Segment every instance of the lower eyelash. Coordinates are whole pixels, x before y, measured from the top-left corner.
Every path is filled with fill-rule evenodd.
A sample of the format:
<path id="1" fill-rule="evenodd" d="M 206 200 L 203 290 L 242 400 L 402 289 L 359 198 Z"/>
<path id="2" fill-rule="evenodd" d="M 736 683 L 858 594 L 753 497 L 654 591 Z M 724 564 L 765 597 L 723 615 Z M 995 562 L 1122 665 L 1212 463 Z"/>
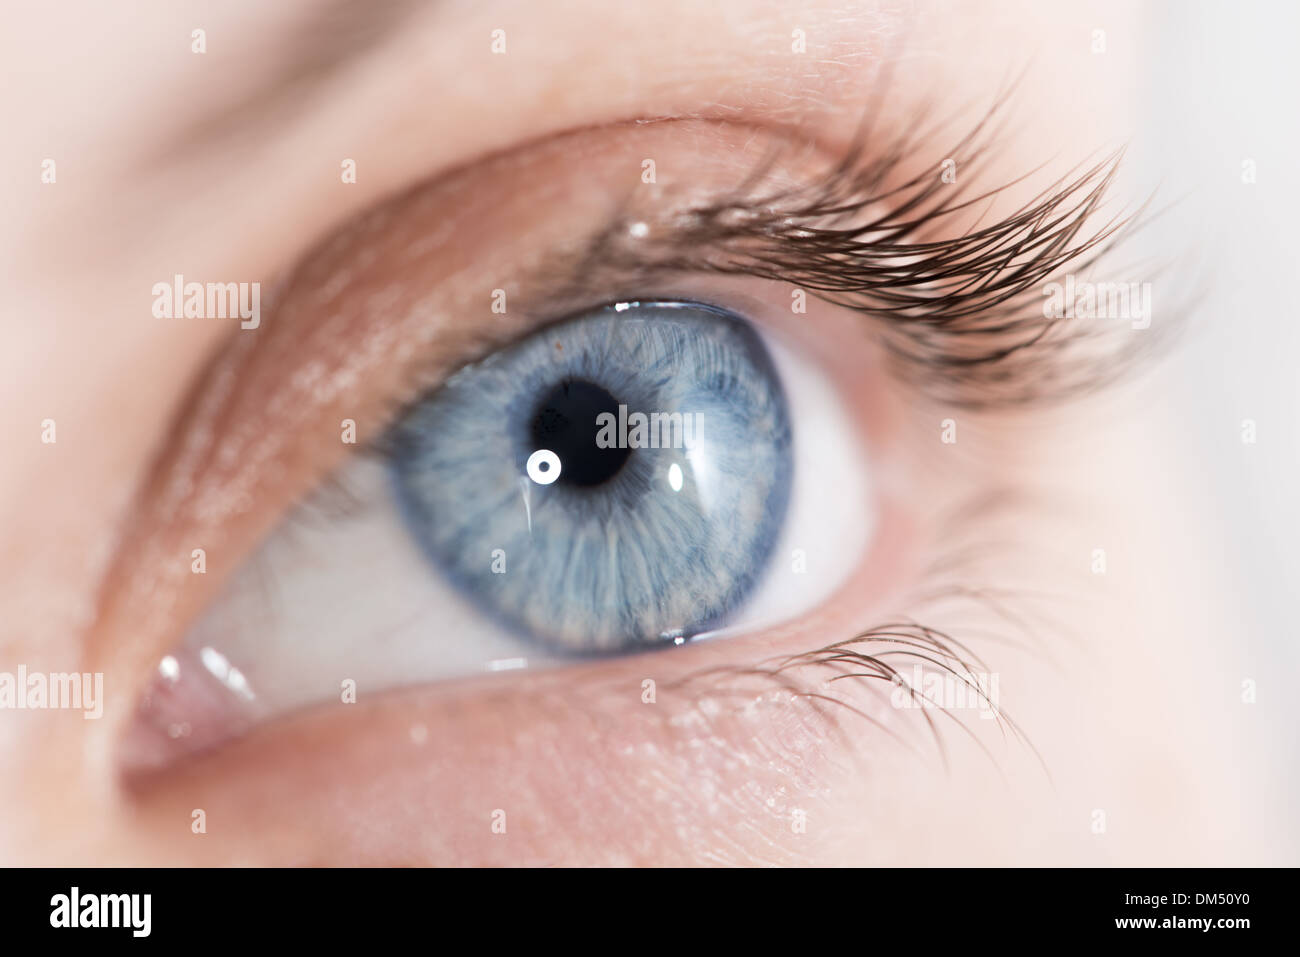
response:
<path id="1" fill-rule="evenodd" d="M 998 702 L 995 684 L 991 694 L 987 667 L 958 641 L 945 633 L 912 620 L 878 624 L 850 637 L 808 652 L 768 659 L 748 665 L 714 667 L 696 672 L 666 687 L 688 691 L 707 698 L 737 694 L 752 699 L 756 689 L 725 684 L 729 679 L 760 678 L 766 691 L 778 690 L 797 698 L 828 706 L 828 711 L 847 711 L 877 727 L 901 746 L 912 747 L 901 733 L 845 698 L 814 688 L 849 679 L 883 683 L 889 687 L 869 686 L 878 695 L 907 699 L 902 707 L 920 712 L 946 770 L 949 765 L 942 730 L 929 711 L 938 711 L 969 736 L 992 762 L 997 758 L 961 719 L 959 709 L 942 700 L 938 701 L 926 690 L 929 676 L 938 675 L 958 689 L 966 708 L 990 712 L 999 728 L 1029 749 L 1047 771 L 1040 754 L 1020 727 Z M 916 662 L 932 670 L 921 685 L 907 675 L 906 665 Z M 805 677 L 807 672 L 822 673 L 821 678 Z M 857 646 L 868 646 L 873 650 L 860 650 Z M 897 666 L 894 659 L 907 659 Z M 835 673 L 825 678 L 826 669 Z"/>
<path id="2" fill-rule="evenodd" d="M 956 636 L 957 629 L 924 625 L 923 619 L 941 614 L 947 620 L 980 613 L 999 620 L 1002 626 L 977 638 L 984 644 L 1001 644 L 1050 658 L 1050 652 L 1036 636 L 1041 632 L 1070 634 L 1066 624 L 1038 611 L 1032 600 L 1045 597 L 1020 588 L 980 587 L 970 583 L 991 577 L 992 556 L 998 548 L 1023 558 L 1021 542 L 994 546 L 985 533 L 991 519 L 1023 518 L 1029 510 L 1028 497 L 1008 488 L 995 495 L 976 494 L 954 508 L 940 524 L 951 534 L 950 543 L 899 605 L 911 614 L 875 623 L 847 637 L 807 651 L 697 670 L 666 686 L 703 699 L 740 698 L 748 701 L 774 691 L 819 707 L 828 729 L 842 735 L 850 748 L 855 741 L 851 729 L 835 717 L 844 712 L 869 723 L 899 745 L 919 754 L 906 723 L 887 721 L 871 713 L 871 703 L 852 697 L 858 689 L 873 695 L 873 705 L 917 712 L 946 772 L 950 768 L 943 728 L 960 729 L 994 765 L 999 759 L 965 721 L 970 712 L 991 714 L 994 726 L 1031 755 L 1050 783 L 1052 773 L 1034 743 L 1000 700 L 1000 676 L 968 645 L 977 635 L 968 629 L 965 638 Z M 938 676 L 958 700 L 936 700 L 928 690 L 931 676 Z M 834 689 L 846 681 L 857 688 L 841 694 Z M 925 681 L 918 684 L 916 667 L 925 672 Z M 950 724 L 935 720 L 941 714 Z"/>

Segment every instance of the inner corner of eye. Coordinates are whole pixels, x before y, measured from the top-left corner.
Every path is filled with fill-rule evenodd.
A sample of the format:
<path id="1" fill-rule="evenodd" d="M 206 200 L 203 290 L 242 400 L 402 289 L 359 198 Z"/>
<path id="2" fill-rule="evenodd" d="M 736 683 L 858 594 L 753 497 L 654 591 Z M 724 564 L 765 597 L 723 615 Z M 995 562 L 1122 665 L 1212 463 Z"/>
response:
<path id="1" fill-rule="evenodd" d="M 694 301 L 640 301 L 607 305 L 543 329 L 459 372 L 394 423 L 382 457 L 358 457 L 336 477 L 356 504 L 343 519 L 317 516 L 271 535 L 187 636 L 172 665 L 160 670 L 150 723 L 155 739 L 177 736 L 199 742 L 290 708 L 325 702 L 363 691 L 674 645 L 718 631 L 751 630 L 794 618 L 828 597 L 853 572 L 869 538 L 873 518 L 867 470 L 855 423 L 823 369 L 737 313 Z"/>

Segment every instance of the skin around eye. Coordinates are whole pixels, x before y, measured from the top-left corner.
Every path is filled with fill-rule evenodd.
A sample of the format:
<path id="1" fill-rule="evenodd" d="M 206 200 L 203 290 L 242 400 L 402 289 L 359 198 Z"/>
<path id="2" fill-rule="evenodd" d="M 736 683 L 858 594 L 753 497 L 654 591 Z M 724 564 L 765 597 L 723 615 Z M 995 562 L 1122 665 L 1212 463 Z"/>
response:
<path id="1" fill-rule="evenodd" d="M 127 19 L 112 5 L 29 5 L 10 11 L 9 71 L 42 79 L 9 102 L 5 376 L 0 668 L 104 672 L 104 716 L 8 711 L 0 725 L 0 855 L 6 863 L 65 864 L 1063 864 L 1290 863 L 1297 857 L 1283 736 L 1295 717 L 1261 675 L 1288 675 L 1287 626 L 1288 542 L 1258 481 L 1287 456 L 1286 389 L 1225 390 L 1224 359 L 1289 352 L 1265 302 L 1284 302 L 1287 128 L 1266 116 L 1293 63 L 1245 37 L 1288 34 L 1263 7 L 1226 18 L 1119 2 L 1045 3 L 376 4 L 406 19 L 378 31 L 370 4 L 190 4 L 179 0 Z M 872 431 L 869 498 L 880 503 L 870 559 L 855 576 L 852 602 L 833 600 L 772 629 L 659 653 L 441 681 L 536 652 L 456 611 L 459 594 L 429 594 L 437 579 L 394 508 L 356 512 L 350 525 L 303 507 L 292 530 L 273 531 L 320 480 L 342 466 L 369 502 L 393 493 L 387 467 L 375 459 L 347 459 L 338 423 L 351 418 L 365 444 L 446 373 L 534 331 L 530 272 L 627 200 L 658 212 L 673 181 L 706 191 L 711 161 L 731 155 L 753 130 L 677 151 L 681 117 L 802 127 L 821 141 L 852 135 L 870 102 L 871 145 L 946 114 L 973 121 L 1016 75 L 1016 114 L 987 156 L 999 182 L 1050 162 L 1042 182 L 976 218 L 995 223 L 1096 149 L 1159 147 L 1158 163 L 1194 177 L 1158 202 L 1190 196 L 1191 222 L 1140 252 L 1161 263 L 1212 233 L 1234 239 L 1208 263 L 1226 281 L 1207 314 L 1223 335 L 1172 386 L 1061 424 L 1028 411 L 1022 424 L 930 407 L 892 435 Z M 766 670 L 902 616 L 948 632 L 988 657 L 1012 712 L 1051 766 L 1052 788 L 986 733 L 992 761 L 953 732 L 943 767 L 925 743 L 903 757 L 869 720 L 817 720 L 809 698 L 777 700 Z M 207 755 L 125 788 L 112 758 L 146 682 L 171 649 L 178 735 L 225 716 L 224 698 L 186 683 L 197 672 L 225 695 L 294 708 Z M 149 317 L 148 287 L 179 272 L 205 280 L 264 282 L 262 328 Z M 751 595 L 748 616 L 851 562 L 798 530 L 835 526 L 851 495 L 802 496 L 799 466 L 773 574 L 806 552 L 807 572 Z M 258 631 L 227 635 L 226 654 L 176 646 L 235 578 L 298 621 L 270 623 L 259 673 L 237 653 Z M 828 368 L 854 423 L 886 407 L 853 387 L 879 380 L 819 315 L 811 378 Z M 717 289 L 599 282 L 591 300 L 544 311 L 549 318 L 628 296 L 693 298 L 761 318 Z M 904 152 L 948 195 L 994 187 L 973 163 L 909 142 Z M 999 522 L 995 493 L 1055 462 L 1040 510 Z M 433 177 L 456 183 L 389 208 L 360 243 L 334 234 L 354 217 Z M 918 714 L 872 710 L 850 679 L 812 687 L 901 732 Z M 912 600 L 916 564 L 948 571 L 950 607 Z M 1205 266 L 1158 288 L 1156 328 L 1170 302 L 1204 289 Z M 325 238 L 341 248 L 271 294 L 271 284 Z M 334 660 L 365 664 L 355 704 L 341 707 Z M 749 677 L 722 690 L 685 676 L 708 668 Z M 593 131 L 537 163 L 537 145 L 575 129 Z M 404 648 L 393 624 L 419 610 L 431 616 Z M 1245 552 L 1223 550 L 1217 531 L 1253 529 Z M 1260 420 L 1260 444 L 1237 442 L 1238 417 Z M 610 123 L 625 154 L 597 163 Z M 1259 678 L 1259 702 L 1243 708 L 1238 683 Z M 509 314 L 487 314 L 490 292 L 509 292 Z M 966 525 L 951 518 L 954 488 L 969 499 Z M 424 376 L 408 390 L 406 357 L 418 355 Z M 36 440 L 44 418 L 57 421 L 58 444 Z M 332 578 L 332 559 L 351 550 L 357 564 Z M 190 832 L 193 809 L 206 809 L 210 834 Z M 772 347 L 789 397 L 803 392 Z M 194 28 L 207 30 L 207 53 L 188 49 Z M 498 27 L 510 36 L 508 53 L 488 48 Z M 509 817 L 508 833 L 488 828 L 497 808 Z M 419 684 L 381 693 L 396 673 Z M 303 635 L 325 660 L 302 662 Z"/>

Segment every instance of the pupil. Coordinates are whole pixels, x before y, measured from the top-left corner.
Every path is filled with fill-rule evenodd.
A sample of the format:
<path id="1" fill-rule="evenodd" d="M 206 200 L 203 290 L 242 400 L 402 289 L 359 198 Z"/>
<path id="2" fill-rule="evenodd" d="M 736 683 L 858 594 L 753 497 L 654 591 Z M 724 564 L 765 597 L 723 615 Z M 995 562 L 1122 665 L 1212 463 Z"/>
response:
<path id="1" fill-rule="evenodd" d="M 598 431 L 597 418 L 601 413 L 611 413 L 617 418 L 619 403 L 607 390 L 590 382 L 579 380 L 567 380 L 554 385 L 536 405 L 531 424 L 532 447 L 549 449 L 560 458 L 561 468 L 558 483 L 587 487 L 602 484 L 617 475 L 632 451 L 627 448 L 599 448 L 596 441 Z"/>

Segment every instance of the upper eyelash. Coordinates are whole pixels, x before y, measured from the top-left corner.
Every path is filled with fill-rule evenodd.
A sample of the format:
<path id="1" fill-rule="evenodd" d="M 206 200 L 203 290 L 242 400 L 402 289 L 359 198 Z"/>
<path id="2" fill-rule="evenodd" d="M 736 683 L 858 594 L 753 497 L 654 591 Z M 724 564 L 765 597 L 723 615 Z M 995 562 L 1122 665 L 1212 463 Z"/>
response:
<path id="1" fill-rule="evenodd" d="M 941 182 L 939 161 L 897 186 L 887 187 L 907 157 L 911 140 L 902 138 L 871 160 L 861 140 L 823 177 L 803 187 L 764 194 L 756 186 L 772 157 L 734 193 L 680 215 L 659 245 L 640 238 L 633 247 L 620 240 L 639 217 L 625 213 L 592 243 L 591 261 L 647 274 L 656 271 L 738 274 L 779 281 L 882 322 L 886 350 L 906 369 L 908 382 L 941 401 L 966 409 L 985 409 L 1067 397 L 1113 380 L 1166 340 L 1149 328 L 1138 343 L 1106 326 L 1044 316 L 1042 287 L 1067 266 L 1089 269 L 1137 227 L 1147 204 L 1094 226 L 1124 154 L 1121 149 L 1072 177 L 1063 178 L 1001 221 L 947 239 L 933 236 L 945 218 L 998 195 L 1018 179 L 968 199 L 970 170 L 990 151 L 989 125 L 998 105 L 947 155 L 964 171 L 959 185 Z"/>

